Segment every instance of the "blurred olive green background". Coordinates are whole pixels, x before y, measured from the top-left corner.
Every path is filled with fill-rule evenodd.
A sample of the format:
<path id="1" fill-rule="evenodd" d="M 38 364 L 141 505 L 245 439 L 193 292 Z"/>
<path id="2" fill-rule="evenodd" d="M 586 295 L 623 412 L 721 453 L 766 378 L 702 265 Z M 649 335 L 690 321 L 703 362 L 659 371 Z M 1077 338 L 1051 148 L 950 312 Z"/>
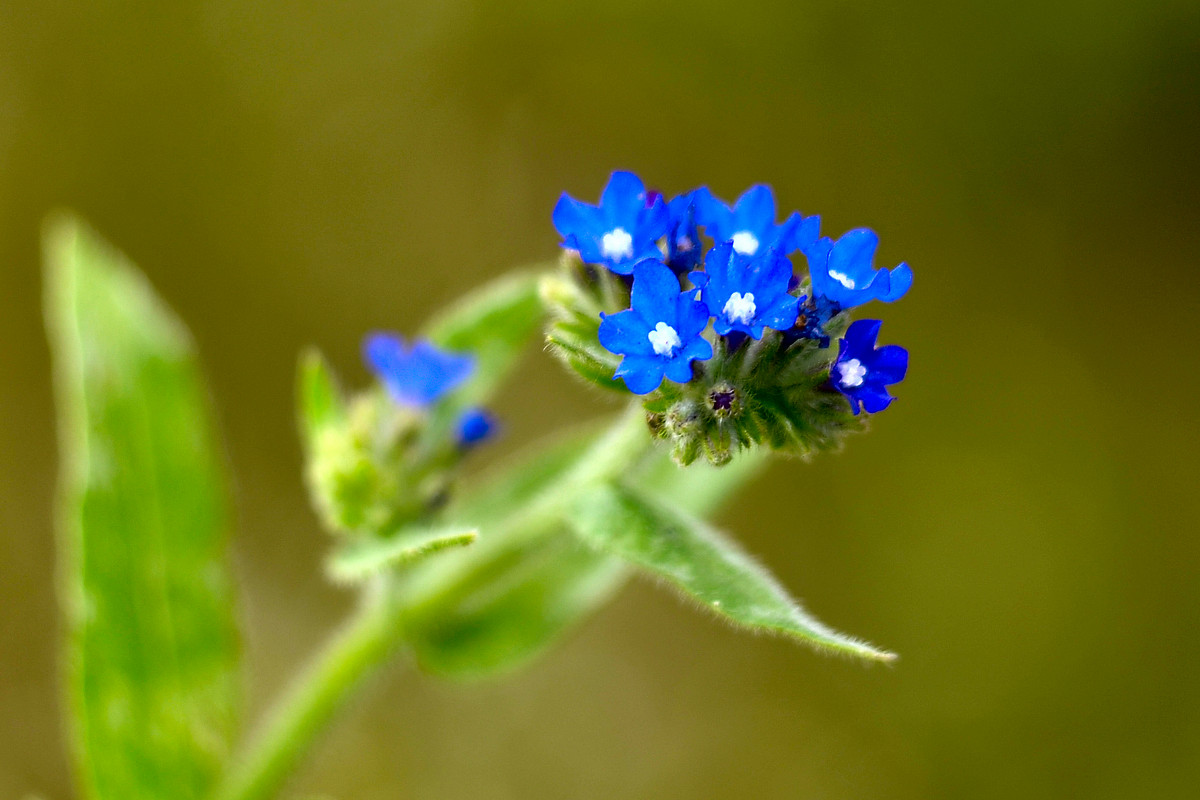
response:
<path id="1" fill-rule="evenodd" d="M 48 358 L 39 312 L 38 224 L 53 206 L 73 206 L 137 261 L 194 330 L 211 380 L 236 485 L 235 560 L 246 630 L 247 716 L 253 720 L 296 662 L 320 641 L 352 602 L 318 575 L 326 542 L 304 502 L 291 409 L 294 356 L 316 342 L 353 381 L 365 381 L 357 343 L 369 328 L 413 329 L 429 312 L 492 273 L 555 255 L 550 209 L 562 189 L 594 201 L 612 168 L 632 168 L 669 193 L 706 182 L 728 199 L 755 181 L 772 182 L 783 207 L 822 213 L 827 234 L 866 224 L 882 234 L 881 261 L 912 263 L 917 283 L 902 304 L 869 309 L 885 318 L 883 339 L 909 347 L 913 362 L 897 403 L 841 455 L 779 464 L 721 519 L 826 621 L 902 653 L 896 668 L 866 668 L 725 628 L 648 584 L 638 584 L 543 661 L 508 681 L 464 687 L 434 682 L 399 666 L 372 688 L 325 741 L 293 789 L 337 798 L 1180 798 L 1200 782 L 1200 508 L 1195 327 L 1200 309 L 1200 7 L 1193 0 L 987 3 L 529 2 L 78 2 L 7 0 L 0 10 L 0 797 L 70 796 L 55 683 L 52 506 L 55 460 Z M 497 402 L 509 435 L 479 465 L 548 429 L 608 409 L 533 349 L 523 378 Z"/>

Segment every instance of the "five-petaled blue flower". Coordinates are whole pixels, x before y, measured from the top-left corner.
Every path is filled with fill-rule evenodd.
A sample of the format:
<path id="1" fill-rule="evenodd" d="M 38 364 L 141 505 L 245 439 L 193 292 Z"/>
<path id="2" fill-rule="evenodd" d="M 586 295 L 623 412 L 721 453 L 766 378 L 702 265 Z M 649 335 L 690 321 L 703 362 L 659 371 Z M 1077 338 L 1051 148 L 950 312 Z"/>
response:
<path id="1" fill-rule="evenodd" d="M 874 270 L 873 258 L 878 245 L 878 236 L 870 229 L 856 229 L 846 233 L 835 242 L 824 236 L 803 252 L 808 256 L 813 293 L 831 300 L 844 309 L 861 305 L 876 299 L 888 302 L 897 300 L 904 295 L 912 284 L 912 269 L 904 262 L 890 271 L 884 269 Z"/>
<path id="2" fill-rule="evenodd" d="M 564 238 L 563 245 L 578 251 L 586 263 L 604 265 L 617 274 L 630 275 L 636 262 L 648 258 L 662 258 L 657 241 L 667 234 L 670 222 L 667 207 L 659 194 L 649 198 L 642 180 L 632 173 L 620 171 L 613 173 L 602 194 L 599 207 L 573 199 L 564 192 L 553 211 L 553 224 Z"/>
<path id="3" fill-rule="evenodd" d="M 695 202 L 698 222 L 705 226 L 706 233 L 717 243 L 730 242 L 738 253 L 751 256 L 772 247 L 785 255 L 799 249 L 809 248 L 818 239 L 820 222 L 819 216 L 803 217 L 796 211 L 782 223 L 776 224 L 776 205 L 772 189 L 765 185 L 755 185 L 746 191 L 731 208 L 706 190 L 697 190 Z"/>
<path id="4" fill-rule="evenodd" d="M 755 257 L 740 253 L 731 241 L 712 247 L 707 256 L 704 273 L 694 272 L 689 276 L 695 285 L 702 288 L 701 299 L 714 319 L 714 330 L 722 336 L 736 330 L 761 340 L 765 327 L 785 332 L 797 322 L 799 299 L 788 292 L 793 273 L 790 261 L 771 248 Z"/>
<path id="5" fill-rule="evenodd" d="M 464 382 L 473 371 L 475 361 L 472 356 L 444 351 L 425 340 L 417 340 L 410 346 L 398 335 L 378 333 L 368 337 L 364 345 L 365 360 L 398 404 L 418 408 L 425 408 Z"/>
<path id="6" fill-rule="evenodd" d="M 494 436 L 498 428 L 498 423 L 492 415 L 482 408 L 470 408 L 461 414 L 456 424 L 455 438 L 461 448 L 468 449 Z"/>
<path id="7" fill-rule="evenodd" d="M 711 344 L 701 335 L 710 318 L 706 305 L 694 299 L 694 290 L 681 292 L 678 277 L 660 261 L 647 259 L 634 266 L 630 309 L 603 317 L 599 329 L 599 341 L 608 351 L 625 356 L 613 377 L 622 378 L 631 392 L 642 396 L 659 388 L 664 376 L 680 384 L 692 380 L 692 361 L 710 359 L 714 353 Z"/>
<path id="8" fill-rule="evenodd" d="M 876 348 L 876 340 L 882 323 L 877 320 L 859 320 L 852 323 L 840 343 L 839 355 L 830 370 L 830 378 L 834 386 L 848 398 L 853 411 L 857 416 L 861 407 L 869 413 L 875 413 L 888 407 L 894 398 L 888 392 L 886 387 L 904 380 L 908 363 L 908 351 L 896 344 Z"/>
<path id="9" fill-rule="evenodd" d="M 699 265 L 702 259 L 702 242 L 699 234 L 695 209 L 697 198 L 708 194 L 707 189 L 701 188 L 674 198 L 668 203 L 669 223 L 666 264 L 679 274 L 684 274 Z"/>

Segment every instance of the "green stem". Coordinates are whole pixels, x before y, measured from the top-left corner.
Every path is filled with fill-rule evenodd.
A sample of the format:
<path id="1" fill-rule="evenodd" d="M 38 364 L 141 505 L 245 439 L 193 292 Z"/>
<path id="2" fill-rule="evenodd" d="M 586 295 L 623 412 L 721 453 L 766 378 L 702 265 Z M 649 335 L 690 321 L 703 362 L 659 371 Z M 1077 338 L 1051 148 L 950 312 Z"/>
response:
<path id="1" fill-rule="evenodd" d="M 279 789 L 317 735 L 372 671 L 386 661 L 400 643 L 401 626 L 395 623 L 386 600 L 373 597 L 330 639 L 305 670 L 279 700 L 244 758 L 235 765 L 215 794 L 217 800 L 249 800 L 271 797 Z"/>
<path id="2" fill-rule="evenodd" d="M 331 640 L 268 714 L 266 724 L 214 794 L 215 800 L 265 800 L 276 793 L 321 731 L 374 670 L 383 665 L 400 646 L 404 637 L 404 617 L 414 606 L 425 605 L 450 588 L 441 582 L 421 587 L 420 597 L 397 602 L 391 587 L 381 586 Z M 640 406 L 634 404 L 579 460 L 556 484 L 487 535 L 520 536 L 536 532 L 590 486 L 620 476 L 635 463 L 651 444 Z"/>

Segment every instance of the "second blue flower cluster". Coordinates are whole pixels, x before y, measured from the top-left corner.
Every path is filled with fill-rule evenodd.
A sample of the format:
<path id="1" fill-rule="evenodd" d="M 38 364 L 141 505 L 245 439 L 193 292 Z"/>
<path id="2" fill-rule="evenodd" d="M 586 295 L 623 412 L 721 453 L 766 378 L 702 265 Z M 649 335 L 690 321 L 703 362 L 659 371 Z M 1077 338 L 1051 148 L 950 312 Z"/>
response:
<path id="1" fill-rule="evenodd" d="M 631 172 L 614 172 L 596 206 L 562 195 L 552 215 L 564 247 L 578 252 L 582 261 L 632 278 L 630 309 L 604 316 L 598 332 L 601 345 L 624 358 L 615 374 L 635 395 L 654 392 L 665 378 L 681 384 L 693 379 L 693 363 L 713 358 L 713 344 L 705 335 L 711 320 L 713 332 L 735 346 L 746 338 L 761 339 L 767 330 L 777 330 L 792 339 L 810 339 L 828 345 L 823 326 L 837 313 L 877 300 L 892 302 L 903 296 L 912 284 L 912 270 L 903 263 L 893 269 L 876 269 L 873 263 L 879 237 L 868 229 L 851 230 L 836 240 L 820 236 L 820 218 L 795 212 L 779 223 L 771 187 L 755 185 L 730 206 L 702 187 L 669 200 L 646 189 L 642 180 Z M 876 347 L 879 320 L 860 320 L 850 324 L 830 371 L 830 383 L 848 399 L 854 412 L 883 410 L 893 400 L 886 387 L 903 379 L 907 366 L 908 352 L 897 346 Z M 800 293 L 790 257 L 798 251 L 809 265 L 811 296 Z M 705 253 L 703 234 L 712 244 Z"/>

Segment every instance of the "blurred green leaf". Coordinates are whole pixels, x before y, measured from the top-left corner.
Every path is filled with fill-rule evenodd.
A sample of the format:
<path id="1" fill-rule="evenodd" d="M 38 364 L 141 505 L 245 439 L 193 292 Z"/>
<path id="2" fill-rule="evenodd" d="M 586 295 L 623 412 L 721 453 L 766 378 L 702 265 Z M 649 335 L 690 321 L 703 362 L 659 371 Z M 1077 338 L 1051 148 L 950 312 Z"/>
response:
<path id="1" fill-rule="evenodd" d="M 133 267 L 76 219 L 64 217 L 49 223 L 46 232 L 46 315 L 55 368 L 61 446 L 60 577 L 67 635 L 65 663 L 75 760 L 83 796 L 94 798 L 199 798 L 206 794 L 228 752 L 235 719 L 237 646 L 226 550 L 225 487 L 205 390 L 189 334 Z"/>
<path id="2" fill-rule="evenodd" d="M 507 274 L 469 294 L 434 318 L 427 326 L 425 333 L 434 343 L 451 350 L 472 352 L 477 359 L 475 372 L 467 383 L 453 395 L 461 407 L 482 403 L 490 397 L 515 364 L 531 338 L 542 325 L 542 308 L 538 293 L 539 274 L 532 272 Z"/>
<path id="3" fill-rule="evenodd" d="M 832 630 L 806 613 L 767 572 L 715 529 L 686 513 L 611 483 L 584 494 L 575 505 L 569 520 L 582 538 L 601 552 L 618 556 L 671 584 L 687 596 L 739 626 L 787 635 L 818 647 L 871 660 L 892 661 L 895 656 Z"/>
<path id="4" fill-rule="evenodd" d="M 326 569 L 332 580 L 342 583 L 355 583 L 371 578 L 387 569 L 410 564 L 426 556 L 449 548 L 464 547 L 476 541 L 479 531 L 459 527 L 439 528 L 414 527 L 403 530 L 388 538 L 373 538 L 356 540 L 339 548 L 330 559 Z"/>
<path id="5" fill-rule="evenodd" d="M 297 393 L 297 403 L 302 435 L 311 450 L 320 431 L 344 422 L 347 416 L 345 401 L 331 368 L 320 352 L 310 348 L 301 356 Z"/>
<path id="6" fill-rule="evenodd" d="M 469 552 L 445 557 L 427 565 L 425 578 L 439 577 L 447 587 L 415 608 L 408 636 L 420 665 L 428 672 L 455 679 L 482 678 L 515 669 L 536 657 L 611 598 L 627 578 L 629 570 L 621 560 L 581 545 L 560 520 L 551 522 L 540 537 L 521 530 L 518 536 L 490 535 L 486 527 L 478 545 Z M 594 428 L 556 440 L 533 455 L 508 464 L 500 476 L 471 495 L 456 512 L 461 519 L 499 519 L 528 503 L 571 469 L 595 438 Z M 743 458 L 722 469 L 699 465 L 684 471 L 660 453 L 634 473 L 640 484 L 689 504 L 700 513 L 710 513 L 764 466 L 766 458 Z M 414 596 L 428 593 L 428 584 L 418 580 L 411 585 Z"/>
<path id="7" fill-rule="evenodd" d="M 410 641 L 422 669 L 443 677 L 459 679 L 481 678 L 510 671 L 533 659 L 605 601 L 622 585 L 628 569 L 618 560 L 585 547 L 563 529 L 548 538 L 539 540 L 536 547 L 523 548 L 520 557 L 504 559 L 486 580 L 472 582 L 470 590 L 455 595 L 453 603 L 439 605 L 421 617 L 419 631 L 410 632 Z"/>

